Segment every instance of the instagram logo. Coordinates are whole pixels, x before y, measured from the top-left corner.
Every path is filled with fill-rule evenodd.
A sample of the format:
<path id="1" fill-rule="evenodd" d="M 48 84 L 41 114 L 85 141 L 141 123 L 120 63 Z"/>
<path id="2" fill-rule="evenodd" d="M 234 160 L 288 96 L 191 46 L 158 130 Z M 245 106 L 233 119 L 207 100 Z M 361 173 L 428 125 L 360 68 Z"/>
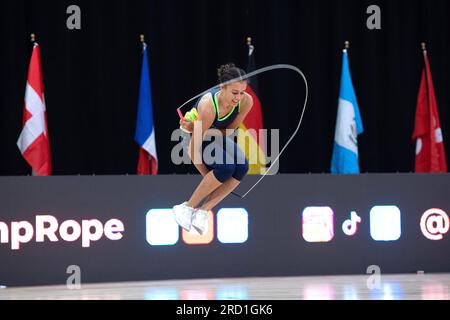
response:
<path id="1" fill-rule="evenodd" d="M 422 232 L 425 237 L 431 240 L 440 240 L 444 237 L 442 236 L 447 233 L 449 229 L 449 219 L 447 214 L 442 209 L 432 208 L 423 213 L 420 222 L 420 227 Z"/>
<path id="2" fill-rule="evenodd" d="M 342 225 L 342 231 L 348 236 L 352 236 L 357 232 L 358 224 L 359 223 L 361 223 L 361 217 L 357 215 L 358 214 L 354 211 L 352 211 L 351 214 L 350 219 L 345 220 Z"/>
<path id="3" fill-rule="evenodd" d="M 333 219 L 334 215 L 333 210 L 329 207 L 313 207 L 312 206 L 304 208 L 302 215 L 302 235 L 304 239 L 308 242 L 328 242 L 332 240 L 334 236 L 334 226 Z"/>

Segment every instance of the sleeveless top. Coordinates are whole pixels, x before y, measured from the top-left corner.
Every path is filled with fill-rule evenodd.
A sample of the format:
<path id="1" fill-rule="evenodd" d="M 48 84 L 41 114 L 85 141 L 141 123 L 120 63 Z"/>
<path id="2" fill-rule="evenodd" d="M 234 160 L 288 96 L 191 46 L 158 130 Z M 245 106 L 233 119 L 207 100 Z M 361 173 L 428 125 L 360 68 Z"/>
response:
<path id="1" fill-rule="evenodd" d="M 219 117 L 219 109 L 218 96 L 220 92 L 220 88 L 215 88 L 211 90 L 210 89 L 209 94 L 211 94 L 211 99 L 213 107 L 215 111 L 215 119 L 211 127 L 211 128 L 220 129 L 225 129 L 228 125 L 232 123 L 238 114 L 240 110 L 240 102 L 235 106 L 233 106 L 232 110 L 226 115 L 220 118 Z M 198 111 L 198 105 L 202 97 L 197 100 L 195 107 Z"/>

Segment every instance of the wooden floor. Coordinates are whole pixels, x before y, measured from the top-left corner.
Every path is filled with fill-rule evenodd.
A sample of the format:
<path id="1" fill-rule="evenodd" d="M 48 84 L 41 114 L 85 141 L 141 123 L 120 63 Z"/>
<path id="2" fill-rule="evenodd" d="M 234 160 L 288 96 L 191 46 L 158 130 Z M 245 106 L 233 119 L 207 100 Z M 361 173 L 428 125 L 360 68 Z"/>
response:
<path id="1" fill-rule="evenodd" d="M 299 300 L 305 299 L 322 300 L 418 300 L 450 300 L 450 274 L 397 274 L 395 275 L 382 275 L 378 282 L 366 275 L 340 276 L 324 276 L 260 278 L 204 279 L 121 283 L 91 284 L 81 285 L 81 289 L 69 289 L 63 286 L 0 288 L 0 300 L 17 299 L 60 299 L 69 300 L 74 299 L 91 300 L 104 299 L 113 300 L 117 299 L 150 300 L 226 300 L 230 299 L 239 300 L 253 299 L 258 300 L 286 300 L 290 299 Z"/>

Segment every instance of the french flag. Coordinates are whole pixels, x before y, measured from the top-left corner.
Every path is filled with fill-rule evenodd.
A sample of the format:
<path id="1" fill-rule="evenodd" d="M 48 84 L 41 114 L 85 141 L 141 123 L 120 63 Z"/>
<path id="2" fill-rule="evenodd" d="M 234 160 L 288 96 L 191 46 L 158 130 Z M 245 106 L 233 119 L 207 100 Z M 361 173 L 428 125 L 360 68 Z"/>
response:
<path id="1" fill-rule="evenodd" d="M 47 124 L 43 82 L 40 57 L 40 49 L 38 44 L 34 42 L 34 45 L 29 65 L 23 111 L 23 128 L 17 142 L 17 144 L 24 158 L 31 167 L 34 175 L 41 176 L 47 176 L 51 175 L 52 170 L 50 152 L 49 137 Z"/>
<path id="2" fill-rule="evenodd" d="M 135 141 L 140 145 L 137 173 L 139 175 L 157 175 L 158 165 L 155 140 L 155 134 L 153 120 L 152 101 L 147 53 L 147 45 L 143 42 L 143 56 L 141 73 L 140 88 L 135 136 Z"/>

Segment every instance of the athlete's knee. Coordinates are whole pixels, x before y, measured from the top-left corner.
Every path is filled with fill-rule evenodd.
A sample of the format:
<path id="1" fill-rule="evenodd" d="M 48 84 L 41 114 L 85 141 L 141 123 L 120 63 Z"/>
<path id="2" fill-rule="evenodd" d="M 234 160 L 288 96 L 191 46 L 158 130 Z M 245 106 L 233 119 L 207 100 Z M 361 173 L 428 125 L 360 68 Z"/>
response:
<path id="1" fill-rule="evenodd" d="M 214 168 L 213 173 L 217 180 L 222 183 L 232 177 L 236 170 L 236 165 L 232 164 L 223 164 L 218 167 Z"/>
<path id="2" fill-rule="evenodd" d="M 234 172 L 232 176 L 236 179 L 236 180 L 241 181 L 246 174 L 248 173 L 249 167 L 248 163 L 246 160 L 244 163 L 240 164 L 236 164 L 236 167 Z"/>

